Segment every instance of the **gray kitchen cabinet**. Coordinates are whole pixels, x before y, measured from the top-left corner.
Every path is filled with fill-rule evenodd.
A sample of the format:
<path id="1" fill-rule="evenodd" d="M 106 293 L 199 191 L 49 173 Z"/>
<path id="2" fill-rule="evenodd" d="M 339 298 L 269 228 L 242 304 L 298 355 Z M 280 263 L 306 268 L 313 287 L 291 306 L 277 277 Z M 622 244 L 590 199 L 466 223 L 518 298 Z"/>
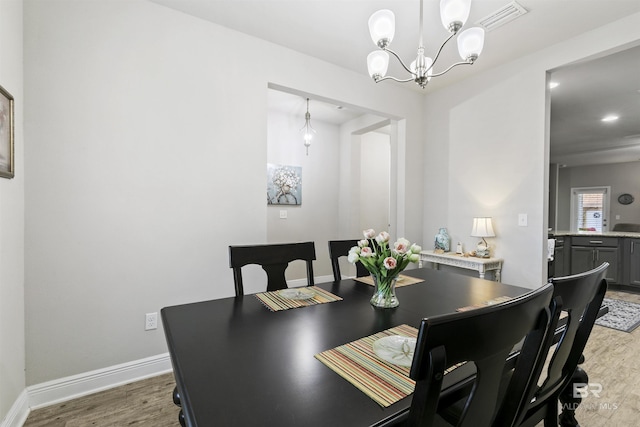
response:
<path id="1" fill-rule="evenodd" d="M 620 267 L 619 262 L 620 258 L 619 239 L 615 237 L 573 236 L 571 240 L 571 251 L 570 268 L 571 274 L 575 274 L 587 271 L 600 265 L 604 262 L 608 262 L 611 266 L 607 269 L 606 278 L 609 284 L 619 283 L 619 273 Z M 636 249 L 640 252 L 640 245 Z"/>
<path id="2" fill-rule="evenodd" d="M 632 286 L 640 286 L 640 239 L 630 238 L 626 239 L 625 250 L 625 259 L 626 283 Z"/>

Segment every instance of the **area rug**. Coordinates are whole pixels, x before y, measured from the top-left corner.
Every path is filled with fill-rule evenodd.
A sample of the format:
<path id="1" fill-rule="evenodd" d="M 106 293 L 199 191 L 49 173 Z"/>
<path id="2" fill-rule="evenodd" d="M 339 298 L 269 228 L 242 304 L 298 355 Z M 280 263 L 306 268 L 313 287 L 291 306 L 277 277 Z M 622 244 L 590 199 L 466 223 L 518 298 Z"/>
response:
<path id="1" fill-rule="evenodd" d="M 614 299 L 604 298 L 603 305 L 608 307 L 610 312 L 595 321 L 596 324 L 602 326 L 626 332 L 631 332 L 640 325 L 640 304 Z"/>

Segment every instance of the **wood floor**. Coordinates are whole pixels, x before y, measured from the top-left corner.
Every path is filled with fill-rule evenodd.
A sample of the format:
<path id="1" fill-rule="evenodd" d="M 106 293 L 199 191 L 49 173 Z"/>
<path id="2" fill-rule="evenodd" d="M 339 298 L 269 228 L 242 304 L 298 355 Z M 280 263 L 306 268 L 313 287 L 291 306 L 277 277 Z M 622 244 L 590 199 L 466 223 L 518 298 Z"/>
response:
<path id="1" fill-rule="evenodd" d="M 173 403 L 171 394 L 175 384 L 172 373 L 170 373 L 118 387 L 113 389 L 32 411 L 24 425 L 26 427 L 79 427 L 96 426 L 105 427 L 142 426 L 155 427 L 179 427 L 178 418 L 179 409 Z"/>
<path id="2" fill-rule="evenodd" d="M 621 332 L 595 325 L 585 352 L 586 361 L 583 366 L 589 375 L 592 390 L 596 391 L 602 384 L 602 390 L 597 397 L 591 393 L 583 402 L 576 413 L 582 427 L 626 427 L 640 425 L 640 327 L 631 333 Z M 178 409 L 172 402 L 171 394 L 175 385 L 172 374 L 166 374 L 67 402 L 32 411 L 24 427 L 77 427 L 96 426 L 105 427 L 138 426 L 160 427 L 179 426 L 177 421 Z M 640 303 L 640 295 L 617 292 L 608 292 L 607 297 Z"/>

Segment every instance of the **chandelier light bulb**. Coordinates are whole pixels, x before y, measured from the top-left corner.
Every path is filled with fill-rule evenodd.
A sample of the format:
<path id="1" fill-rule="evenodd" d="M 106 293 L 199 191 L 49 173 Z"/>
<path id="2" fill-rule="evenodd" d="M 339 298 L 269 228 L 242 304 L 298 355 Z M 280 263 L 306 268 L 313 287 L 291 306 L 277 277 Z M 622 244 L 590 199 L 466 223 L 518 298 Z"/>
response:
<path id="1" fill-rule="evenodd" d="M 389 61 L 389 57 L 388 53 L 382 50 L 372 51 L 367 57 L 368 72 L 370 76 L 375 79 L 384 77 L 387 72 Z"/>
<path id="2" fill-rule="evenodd" d="M 310 131 L 308 130 L 306 130 L 303 138 L 305 142 L 305 146 L 310 146 L 312 138 L 312 135 Z"/>
<path id="3" fill-rule="evenodd" d="M 479 27 L 473 27 L 460 33 L 457 40 L 459 53 L 463 60 L 472 62 L 476 60 L 483 50 L 485 31 Z"/>
<path id="4" fill-rule="evenodd" d="M 382 48 L 390 44 L 395 34 L 395 17 L 392 11 L 386 9 L 378 11 L 371 15 L 368 22 L 371 37 L 375 45 Z"/>
<path id="5" fill-rule="evenodd" d="M 470 14 L 471 0 L 441 0 L 440 7 L 441 20 L 444 27 L 449 31 L 456 33 L 466 22 Z"/>

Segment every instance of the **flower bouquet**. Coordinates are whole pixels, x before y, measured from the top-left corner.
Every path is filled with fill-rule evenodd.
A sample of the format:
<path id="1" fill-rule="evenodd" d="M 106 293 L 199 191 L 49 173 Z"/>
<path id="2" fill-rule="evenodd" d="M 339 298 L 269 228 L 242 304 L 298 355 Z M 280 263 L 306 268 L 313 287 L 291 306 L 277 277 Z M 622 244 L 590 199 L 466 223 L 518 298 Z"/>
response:
<path id="1" fill-rule="evenodd" d="M 408 240 L 401 238 L 393 244 L 393 248 L 390 247 L 390 234 L 382 230 L 376 237 L 376 233 L 373 229 L 363 230 L 364 239 L 359 241 L 357 246 L 352 247 L 349 252 L 348 259 L 351 263 L 361 262 L 371 275 L 374 283 L 374 294 L 370 301 L 373 306 L 387 308 L 397 307 L 399 302 L 395 294 L 395 287 L 398 276 L 407 266 L 411 262 L 419 262 L 419 254 L 421 247 L 415 244 L 411 244 Z"/>

